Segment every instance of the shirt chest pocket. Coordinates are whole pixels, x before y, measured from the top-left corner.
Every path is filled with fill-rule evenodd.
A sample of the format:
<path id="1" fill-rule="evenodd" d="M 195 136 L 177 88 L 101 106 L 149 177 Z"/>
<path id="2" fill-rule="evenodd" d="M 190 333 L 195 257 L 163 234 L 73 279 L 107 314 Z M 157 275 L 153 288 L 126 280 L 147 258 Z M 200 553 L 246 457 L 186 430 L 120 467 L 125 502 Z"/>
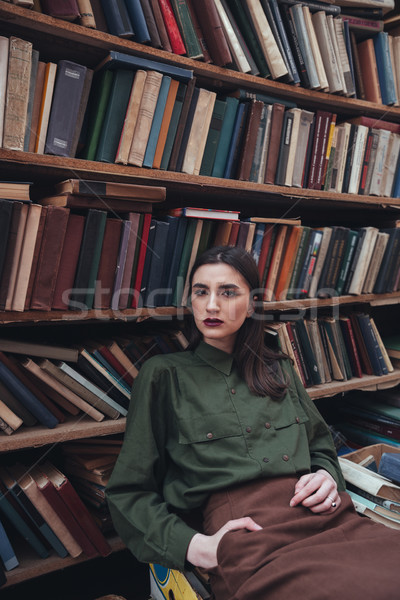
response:
<path id="1" fill-rule="evenodd" d="M 189 444 L 208 443 L 235 437 L 241 436 L 242 432 L 236 414 L 230 412 L 184 418 L 178 419 L 179 433 L 179 443 L 185 445 Z"/>
<path id="2" fill-rule="evenodd" d="M 309 420 L 307 416 L 300 406 L 295 411 L 291 410 L 290 412 L 283 411 L 281 415 L 274 419 L 274 428 L 279 431 L 298 425 L 305 424 Z"/>

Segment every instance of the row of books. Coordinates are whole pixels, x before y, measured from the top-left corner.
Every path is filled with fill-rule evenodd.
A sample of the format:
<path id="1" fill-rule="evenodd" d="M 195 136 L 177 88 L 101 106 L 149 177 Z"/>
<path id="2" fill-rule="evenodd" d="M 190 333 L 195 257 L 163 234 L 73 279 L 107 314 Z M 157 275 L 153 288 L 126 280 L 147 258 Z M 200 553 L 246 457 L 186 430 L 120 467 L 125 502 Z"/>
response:
<path id="1" fill-rule="evenodd" d="M 94 515 L 99 511 L 86 503 L 67 475 L 50 460 L 42 460 L 37 465 L 16 463 L 0 467 L 0 558 L 6 572 L 19 567 L 25 551 L 30 548 L 38 558 L 45 559 L 52 555 L 64 558 L 69 556 L 75 558 L 84 554 L 88 558 L 107 556 L 111 553 L 111 547 L 105 536 L 105 532 L 101 524 Z M 17 543 L 22 537 L 24 544 Z"/>
<path id="2" fill-rule="evenodd" d="M 298 3 L 291 0 L 208 0 L 200 6 L 191 0 L 109 0 L 101 2 L 103 13 L 100 18 L 103 27 L 104 20 L 110 33 L 177 54 L 231 68 L 241 72 L 267 77 L 310 88 L 368 99 L 372 83 L 366 73 L 373 73 L 373 65 L 365 63 L 364 57 L 366 50 L 363 37 L 379 34 L 371 46 L 378 56 L 379 67 L 384 65 L 386 70 L 397 71 L 395 52 L 391 48 L 389 59 L 382 49 L 390 43 L 383 31 L 383 13 L 392 8 L 392 3 L 380 4 L 379 9 L 363 8 L 314 1 Z M 395 101 L 386 95 L 387 83 L 382 68 L 376 92 L 384 91 L 379 101 L 387 105 Z M 69 17 L 79 18 L 79 6 L 70 6 Z M 52 15 L 63 17 L 60 9 L 53 7 Z M 393 92 L 395 79 L 391 73 L 389 84 Z M 98 13 L 100 7 L 96 6 L 94 12 Z"/>
<path id="3" fill-rule="evenodd" d="M 369 375 L 381 376 L 393 371 L 393 367 L 373 318 L 368 314 L 355 311 L 348 316 L 308 318 L 268 324 L 265 328 L 266 333 L 276 340 L 281 349 L 293 359 L 296 370 L 305 387 L 327 383 L 334 380 L 346 381 L 355 377 L 361 378 L 364 374 Z"/>
<path id="4" fill-rule="evenodd" d="M 178 351 L 186 347 L 187 341 L 181 332 L 160 332 L 156 334 L 137 336 L 130 334 L 110 339 L 91 339 L 75 345 L 61 346 L 50 343 L 38 343 L 33 341 L 0 339 L 0 428 L 4 434 L 10 435 L 19 429 L 39 424 L 52 429 L 61 423 L 66 423 L 72 418 L 87 418 L 100 422 L 106 419 L 116 419 L 127 414 L 132 384 L 144 360 L 153 355 Z"/>

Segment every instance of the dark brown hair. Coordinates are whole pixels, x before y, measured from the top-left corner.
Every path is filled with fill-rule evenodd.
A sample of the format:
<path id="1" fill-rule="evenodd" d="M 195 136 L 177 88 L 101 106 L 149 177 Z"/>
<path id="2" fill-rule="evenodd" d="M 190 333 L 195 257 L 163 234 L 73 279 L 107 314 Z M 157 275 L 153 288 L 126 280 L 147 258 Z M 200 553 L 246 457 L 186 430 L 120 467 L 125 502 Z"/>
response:
<path id="1" fill-rule="evenodd" d="M 198 257 L 190 273 L 190 291 L 192 287 L 193 277 L 197 269 L 203 265 L 223 263 L 229 265 L 243 276 L 249 286 L 254 303 L 254 313 L 251 317 L 247 318 L 239 330 L 236 338 L 234 354 L 237 367 L 252 393 L 259 396 L 270 396 L 277 399 L 283 396 L 287 387 L 281 376 L 281 371 L 278 367 L 278 361 L 287 357 L 283 353 L 273 350 L 265 345 L 264 334 L 263 309 L 261 298 L 262 293 L 257 266 L 252 256 L 246 251 L 238 247 L 226 246 L 211 247 Z M 195 325 L 194 317 L 188 319 L 188 329 L 189 349 L 194 349 L 203 337 Z"/>

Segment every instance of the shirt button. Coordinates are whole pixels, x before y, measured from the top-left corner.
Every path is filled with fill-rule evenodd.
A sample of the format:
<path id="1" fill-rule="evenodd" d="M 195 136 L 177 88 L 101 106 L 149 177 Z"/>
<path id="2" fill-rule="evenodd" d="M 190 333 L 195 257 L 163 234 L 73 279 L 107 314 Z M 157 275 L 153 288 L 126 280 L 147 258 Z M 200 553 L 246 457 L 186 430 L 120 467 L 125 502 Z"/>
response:
<path id="1" fill-rule="evenodd" d="M 284 461 L 288 461 L 289 460 L 289 456 L 285 454 L 285 455 L 282 456 L 282 458 Z"/>
<path id="2" fill-rule="evenodd" d="M 253 430 L 252 429 L 249 425 L 247 428 L 246 426 L 246 432 L 249 433 Z"/>
<path id="3" fill-rule="evenodd" d="M 231 392 L 232 394 L 236 394 L 236 390 L 233 388 L 232 387 Z"/>
<path id="4" fill-rule="evenodd" d="M 267 429 L 271 428 L 271 424 L 267 422 L 266 424 L 265 422 L 265 428 Z"/>
<path id="5" fill-rule="evenodd" d="M 300 423 L 300 418 L 298 417 L 296 417 L 296 423 Z"/>
<path id="6" fill-rule="evenodd" d="M 269 462 L 269 458 L 265 457 L 263 458 L 263 462 L 268 463 Z"/>
<path id="7" fill-rule="evenodd" d="M 210 432 L 209 433 L 208 432 L 206 436 L 208 439 L 212 439 L 213 438 L 213 434 Z"/>

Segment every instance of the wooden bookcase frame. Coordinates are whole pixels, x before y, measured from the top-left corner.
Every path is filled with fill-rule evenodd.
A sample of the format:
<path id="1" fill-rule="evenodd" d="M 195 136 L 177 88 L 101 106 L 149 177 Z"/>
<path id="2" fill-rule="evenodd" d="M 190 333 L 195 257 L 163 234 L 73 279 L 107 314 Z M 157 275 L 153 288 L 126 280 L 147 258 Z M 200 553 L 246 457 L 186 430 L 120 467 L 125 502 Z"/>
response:
<path id="1" fill-rule="evenodd" d="M 22 179 L 51 184 L 69 176 L 162 186 L 167 187 L 167 204 L 178 205 L 190 197 L 194 205 L 238 209 L 243 202 L 250 203 L 258 213 L 279 216 L 284 212 L 316 210 L 328 214 L 338 210 L 355 218 L 361 209 L 368 215 L 394 218 L 400 205 L 400 198 L 384 198 L 277 186 L 179 173 L 0 149 L 0 179 Z M 239 87 L 291 100 L 308 109 L 324 108 L 349 118 L 363 115 L 400 123 L 400 107 L 386 106 L 296 87 L 200 62 L 67 22 L 5 2 L 0 2 L 0 35 L 14 35 L 32 41 L 43 56 L 56 61 L 65 58 L 82 62 L 92 68 L 112 50 L 118 50 L 193 70 L 199 85 L 209 87 L 218 92 L 229 92 Z M 51 430 L 38 426 L 0 438 L 0 453 L 17 451 L 80 438 L 123 433 L 125 425 L 125 418 L 97 423 L 87 418 L 80 418 L 78 422 L 73 418 Z M 91 310 L 83 314 L 72 312 L 52 311 L 0 312 L 0 325 L 2 329 L 17 326 L 31 327 L 39 323 L 54 324 L 78 322 L 132 321 L 155 317 L 184 316 L 188 309 L 164 308 L 117 311 L 107 310 Z M 310 299 L 265 303 L 265 311 L 275 313 L 350 305 L 368 304 L 372 307 L 395 305 L 400 302 L 400 292 L 380 295 L 344 296 L 327 299 Z M 383 377 L 369 376 L 314 387 L 307 390 L 312 399 L 325 398 L 354 389 L 376 389 L 400 384 L 400 369 Z M 85 557 L 61 559 L 57 557 L 39 561 L 28 555 L 18 568 L 7 573 L 8 581 L 4 589 L 32 578 L 83 562 Z M 110 540 L 114 552 L 124 547 L 119 538 Z"/>

